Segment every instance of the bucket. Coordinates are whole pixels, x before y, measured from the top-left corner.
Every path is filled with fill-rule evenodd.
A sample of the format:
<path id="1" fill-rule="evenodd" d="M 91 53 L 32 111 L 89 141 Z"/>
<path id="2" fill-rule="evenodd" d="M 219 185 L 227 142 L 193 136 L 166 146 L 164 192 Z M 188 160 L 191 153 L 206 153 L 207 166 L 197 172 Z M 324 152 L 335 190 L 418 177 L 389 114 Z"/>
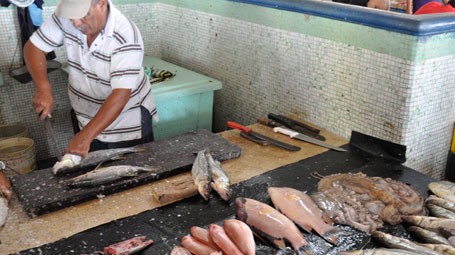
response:
<path id="1" fill-rule="evenodd" d="M 26 137 L 28 134 L 27 128 L 25 125 L 19 124 L 12 124 L 10 125 L 4 125 L 0 126 L 0 141 L 6 139 L 16 137 Z"/>
<path id="2" fill-rule="evenodd" d="M 34 143 L 32 139 L 24 137 L 14 137 L 16 138 L 11 138 L 0 140 L 0 161 L 4 162 L 8 168 L 11 168 L 20 173 L 24 174 L 36 169 L 36 155 Z"/>

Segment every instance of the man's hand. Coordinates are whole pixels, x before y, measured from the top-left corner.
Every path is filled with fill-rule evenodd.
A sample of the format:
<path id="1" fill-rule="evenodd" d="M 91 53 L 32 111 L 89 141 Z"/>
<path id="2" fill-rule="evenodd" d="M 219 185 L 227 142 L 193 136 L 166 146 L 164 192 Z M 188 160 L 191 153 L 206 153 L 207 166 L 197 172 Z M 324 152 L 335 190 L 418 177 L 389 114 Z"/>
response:
<path id="1" fill-rule="evenodd" d="M 40 115 L 40 119 L 43 120 L 50 116 L 51 116 L 54 101 L 50 87 L 48 88 L 38 88 L 37 86 L 33 99 L 33 106 L 36 112 Z"/>
<path id="2" fill-rule="evenodd" d="M 91 142 L 94 140 L 84 134 L 84 131 L 82 130 L 73 137 L 70 142 L 65 151 L 65 154 L 73 154 L 78 155 L 84 158 L 86 157 L 89 151 Z"/>

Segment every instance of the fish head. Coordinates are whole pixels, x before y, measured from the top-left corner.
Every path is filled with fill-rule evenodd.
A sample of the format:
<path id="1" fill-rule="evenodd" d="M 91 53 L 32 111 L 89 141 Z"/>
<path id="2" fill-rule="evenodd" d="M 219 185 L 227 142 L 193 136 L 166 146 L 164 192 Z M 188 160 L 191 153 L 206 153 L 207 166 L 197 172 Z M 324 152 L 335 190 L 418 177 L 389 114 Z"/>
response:
<path id="1" fill-rule="evenodd" d="M 223 200 L 228 201 L 230 200 L 232 192 L 230 188 L 230 187 L 229 183 L 223 182 L 218 182 L 216 181 L 211 183 L 211 187 L 215 190 L 217 191 L 217 192 Z"/>
<path id="2" fill-rule="evenodd" d="M 82 157 L 78 155 L 72 154 L 65 154 L 60 161 L 56 162 L 53 167 L 53 173 L 56 174 L 62 171 L 67 169 L 72 168 L 80 164 L 82 160 Z"/>
<path id="3" fill-rule="evenodd" d="M 246 222 L 247 218 L 248 218 L 248 214 L 245 207 L 246 199 L 242 197 L 237 197 L 235 200 L 236 207 L 237 211 L 237 215 L 240 220 L 244 222 Z"/>

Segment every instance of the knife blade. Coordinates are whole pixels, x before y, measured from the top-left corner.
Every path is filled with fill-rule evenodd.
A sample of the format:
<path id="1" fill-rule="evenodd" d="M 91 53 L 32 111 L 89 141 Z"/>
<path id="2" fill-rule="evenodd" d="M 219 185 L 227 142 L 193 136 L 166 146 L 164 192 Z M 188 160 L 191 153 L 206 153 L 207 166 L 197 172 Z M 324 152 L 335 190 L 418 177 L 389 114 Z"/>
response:
<path id="1" fill-rule="evenodd" d="M 57 143 L 57 141 L 53 127 L 49 116 L 46 119 L 45 117 L 44 123 L 47 133 L 50 139 L 52 144 L 52 148 L 57 157 L 60 162 L 61 160 L 61 156 L 58 150 Z"/>
<path id="2" fill-rule="evenodd" d="M 284 149 L 291 151 L 299 151 L 300 147 L 296 146 L 276 140 L 272 138 L 266 136 L 253 131 L 251 128 L 244 126 L 238 123 L 231 121 L 227 121 L 227 126 L 232 128 L 237 129 L 245 133 L 249 136 L 253 136 L 257 139 L 262 140 L 266 142 L 271 145 Z M 246 137 L 244 137 L 248 139 L 250 138 Z"/>
<path id="3" fill-rule="evenodd" d="M 337 151 L 339 151 L 344 152 L 348 150 L 335 146 L 329 144 L 313 138 L 297 132 L 287 129 L 280 127 L 276 127 L 272 129 L 274 130 L 272 131 L 286 135 L 290 136 L 289 137 L 297 139 L 310 143 L 327 148 Z"/>

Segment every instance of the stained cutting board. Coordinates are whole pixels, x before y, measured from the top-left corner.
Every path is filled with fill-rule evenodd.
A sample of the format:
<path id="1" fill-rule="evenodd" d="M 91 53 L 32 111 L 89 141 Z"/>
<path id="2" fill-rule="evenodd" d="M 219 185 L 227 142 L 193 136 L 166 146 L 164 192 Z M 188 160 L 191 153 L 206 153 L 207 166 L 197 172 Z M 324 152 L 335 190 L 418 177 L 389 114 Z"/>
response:
<path id="1" fill-rule="evenodd" d="M 241 150 L 238 146 L 231 143 L 220 136 L 204 129 L 194 131 L 167 139 L 144 144 L 146 149 L 144 152 L 128 154 L 122 160 L 107 162 L 103 166 L 119 165 L 148 166 L 160 167 L 156 175 L 151 173 L 142 173 L 135 177 L 126 179 L 113 183 L 95 187 L 71 189 L 67 187 L 61 182 L 90 170 L 88 169 L 74 173 L 58 176 L 53 175 L 51 168 L 34 171 L 23 175 L 12 177 L 11 181 L 14 191 L 22 205 L 24 210 L 32 217 L 40 215 L 93 199 L 100 196 L 117 192 L 146 183 L 190 170 L 198 151 L 207 148 L 211 151 L 214 158 L 220 161 L 238 157 L 240 156 Z"/>

